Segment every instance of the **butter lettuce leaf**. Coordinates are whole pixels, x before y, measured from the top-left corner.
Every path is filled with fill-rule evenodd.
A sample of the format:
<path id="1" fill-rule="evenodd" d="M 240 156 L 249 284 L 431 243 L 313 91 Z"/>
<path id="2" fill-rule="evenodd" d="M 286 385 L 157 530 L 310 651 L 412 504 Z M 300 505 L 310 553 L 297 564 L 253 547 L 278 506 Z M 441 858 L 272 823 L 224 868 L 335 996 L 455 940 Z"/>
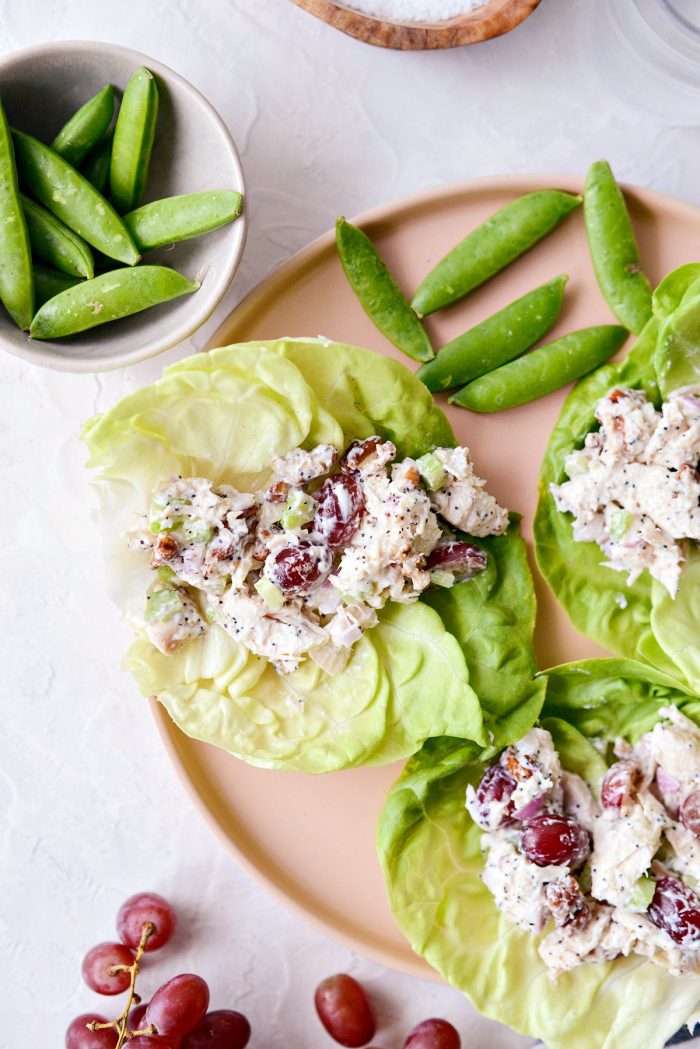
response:
<path id="1" fill-rule="evenodd" d="M 639 660 L 700 690 L 699 659 L 687 648 L 693 624 L 700 630 L 698 614 L 696 548 L 691 550 L 675 601 L 645 570 L 630 587 L 625 574 L 604 566 L 605 555 L 596 544 L 574 541 L 571 516 L 557 510 L 549 486 L 565 481 L 564 462 L 569 453 L 582 446 L 587 433 L 597 428 L 594 411 L 598 400 L 616 385 L 642 389 L 657 408 L 669 391 L 669 383 L 700 381 L 700 263 L 683 266 L 669 274 L 654 292 L 654 313 L 624 361 L 606 365 L 577 384 L 568 397 L 551 436 L 541 468 L 538 503 L 534 525 L 537 564 L 575 627 L 615 654 Z M 697 336 L 697 345 L 691 355 L 689 348 Z"/>
<path id="2" fill-rule="evenodd" d="M 602 964 L 583 965 L 552 983 L 537 952 L 538 938 L 519 930 L 500 913 L 481 879 L 484 863 L 480 847 L 481 832 L 465 809 L 465 787 L 478 783 L 493 752 L 454 738 L 430 739 L 408 763 L 389 794 L 380 817 L 377 841 L 389 898 L 397 922 L 411 944 L 446 980 L 463 991 L 480 1012 L 542 1042 L 550 1049 L 660 1049 L 669 1037 L 700 1012 L 700 981 L 695 977 L 677 978 L 638 957 Z M 605 766 L 591 739 L 612 741 L 619 733 L 634 742 L 657 721 L 660 706 L 673 702 L 700 725 L 700 701 L 671 678 L 634 660 L 602 659 L 570 664 L 547 672 L 547 691 L 541 722 L 553 735 L 564 765 L 597 787 Z"/>
<path id="3" fill-rule="evenodd" d="M 480 579 L 459 584 L 450 591 L 450 608 L 463 610 L 450 621 L 438 604 L 390 605 L 381 612 L 380 623 L 357 644 L 345 672 L 330 677 L 309 659 L 292 674 L 282 676 L 216 626 L 169 657 L 159 653 L 142 632 L 144 597 L 151 575 L 147 558 L 126 546 L 124 535 L 149 505 L 152 488 L 170 475 L 203 476 L 252 491 L 267 483 L 272 456 L 327 441 L 340 447 L 376 432 L 396 443 L 399 456 L 417 456 L 437 446 L 455 445 L 451 427 L 425 387 L 402 364 L 358 348 L 319 340 L 286 340 L 226 347 L 189 358 L 166 369 L 161 380 L 123 399 L 109 412 L 90 421 L 84 431 L 90 466 L 98 471 L 99 516 L 104 535 L 109 591 L 138 634 L 125 659 L 143 695 L 157 697 L 184 732 L 222 747 L 253 764 L 318 773 L 363 764 L 388 763 L 413 753 L 430 734 L 447 734 L 487 743 L 481 706 L 472 677 L 483 680 L 482 664 L 491 663 L 503 697 L 489 706 L 489 717 L 512 717 L 512 731 L 521 734 L 537 714 L 538 702 L 532 700 L 534 599 L 532 583 L 516 521 L 498 543 L 475 541 L 489 551 L 488 588 Z M 498 619 L 504 624 L 493 644 L 488 632 Z"/>

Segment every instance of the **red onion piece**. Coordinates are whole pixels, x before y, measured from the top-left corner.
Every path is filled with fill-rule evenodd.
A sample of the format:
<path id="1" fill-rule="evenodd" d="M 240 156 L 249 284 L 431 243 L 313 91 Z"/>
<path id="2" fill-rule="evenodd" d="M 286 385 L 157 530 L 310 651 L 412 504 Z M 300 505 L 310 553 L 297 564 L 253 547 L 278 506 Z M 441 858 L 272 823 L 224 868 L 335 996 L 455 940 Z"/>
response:
<path id="1" fill-rule="evenodd" d="M 513 813 L 513 817 L 518 820 L 524 821 L 532 818 L 540 813 L 544 805 L 544 797 L 540 796 L 527 803 L 525 806 Z"/>

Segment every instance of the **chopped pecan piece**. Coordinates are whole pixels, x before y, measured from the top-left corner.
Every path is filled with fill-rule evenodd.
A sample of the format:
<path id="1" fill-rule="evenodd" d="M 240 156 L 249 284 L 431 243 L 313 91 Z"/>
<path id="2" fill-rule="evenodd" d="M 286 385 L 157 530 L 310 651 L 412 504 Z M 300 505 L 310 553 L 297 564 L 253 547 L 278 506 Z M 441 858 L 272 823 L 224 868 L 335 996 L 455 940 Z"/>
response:
<path id="1" fill-rule="evenodd" d="M 172 534 L 168 533 L 161 533 L 158 537 L 155 544 L 151 560 L 151 565 L 155 567 L 173 559 L 177 554 L 179 549 L 178 542 Z"/>
<path id="2" fill-rule="evenodd" d="M 554 917 L 555 923 L 558 927 L 569 926 L 580 930 L 589 922 L 591 915 L 590 909 L 576 879 L 570 874 L 546 884 L 545 897 Z"/>

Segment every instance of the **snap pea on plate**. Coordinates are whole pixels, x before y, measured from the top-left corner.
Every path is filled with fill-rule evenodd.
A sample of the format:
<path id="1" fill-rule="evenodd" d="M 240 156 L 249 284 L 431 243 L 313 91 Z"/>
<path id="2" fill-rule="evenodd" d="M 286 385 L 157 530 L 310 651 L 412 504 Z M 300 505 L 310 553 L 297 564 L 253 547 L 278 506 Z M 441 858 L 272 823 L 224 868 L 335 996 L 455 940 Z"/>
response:
<path id="1" fill-rule="evenodd" d="M 527 403 L 545 395 L 592 371 L 610 358 L 622 345 L 628 336 L 626 328 L 614 325 L 601 325 L 578 330 L 540 347 L 474 380 L 449 398 L 449 403 L 483 413 L 500 411 Z"/>
<path id="2" fill-rule="evenodd" d="M 652 314 L 652 291 L 649 281 L 641 267 L 638 247 L 623 194 L 607 161 L 601 160 L 590 166 L 586 177 L 584 195 L 584 216 L 593 267 L 601 292 L 618 320 L 633 333 L 639 334 Z"/>
<path id="3" fill-rule="evenodd" d="M 104 273 L 90 280 L 83 281 L 51 298 L 38 310 L 31 324 L 30 333 L 34 339 L 52 339 L 64 337 L 141 311 L 179 296 L 197 291 L 200 284 L 191 281 L 169 267 L 146 265 L 138 268 L 122 268 Z"/>
<path id="4" fill-rule="evenodd" d="M 51 143 L 51 148 L 73 166 L 77 168 L 102 138 L 110 124 L 114 113 L 115 96 L 114 87 L 107 85 L 90 99 L 71 117 Z"/>
<path id="5" fill-rule="evenodd" d="M 336 240 L 339 257 L 345 273 L 362 307 L 375 324 L 392 343 L 414 360 L 427 361 L 434 357 L 434 352 L 427 333 L 368 237 L 364 232 L 348 222 L 341 215 L 336 222 Z"/>
<path id="6" fill-rule="evenodd" d="M 547 234 L 573 209 L 579 206 L 582 197 L 556 190 L 546 189 L 524 195 L 510 202 L 473 230 L 434 267 L 423 280 L 413 297 L 412 306 L 419 316 L 425 316 L 454 303 L 485 282 L 521 255 Z"/>
<path id="7" fill-rule="evenodd" d="M 519 356 L 541 339 L 552 326 L 560 311 L 568 276 L 561 275 L 534 289 L 472 328 L 460 335 L 440 349 L 435 358 L 423 365 L 416 375 L 434 392 L 462 385 Z"/>

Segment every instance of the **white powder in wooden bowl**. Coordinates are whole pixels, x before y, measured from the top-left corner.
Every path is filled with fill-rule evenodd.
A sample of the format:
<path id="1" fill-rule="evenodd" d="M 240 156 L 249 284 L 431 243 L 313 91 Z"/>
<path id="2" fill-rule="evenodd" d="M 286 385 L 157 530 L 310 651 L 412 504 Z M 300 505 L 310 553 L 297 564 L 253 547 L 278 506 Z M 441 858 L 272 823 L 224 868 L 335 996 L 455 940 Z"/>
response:
<path id="1" fill-rule="evenodd" d="M 402 23 L 432 23 L 442 21 L 474 10 L 484 5 L 489 0 L 340 0 L 344 5 L 360 12 L 385 20 Z"/>

